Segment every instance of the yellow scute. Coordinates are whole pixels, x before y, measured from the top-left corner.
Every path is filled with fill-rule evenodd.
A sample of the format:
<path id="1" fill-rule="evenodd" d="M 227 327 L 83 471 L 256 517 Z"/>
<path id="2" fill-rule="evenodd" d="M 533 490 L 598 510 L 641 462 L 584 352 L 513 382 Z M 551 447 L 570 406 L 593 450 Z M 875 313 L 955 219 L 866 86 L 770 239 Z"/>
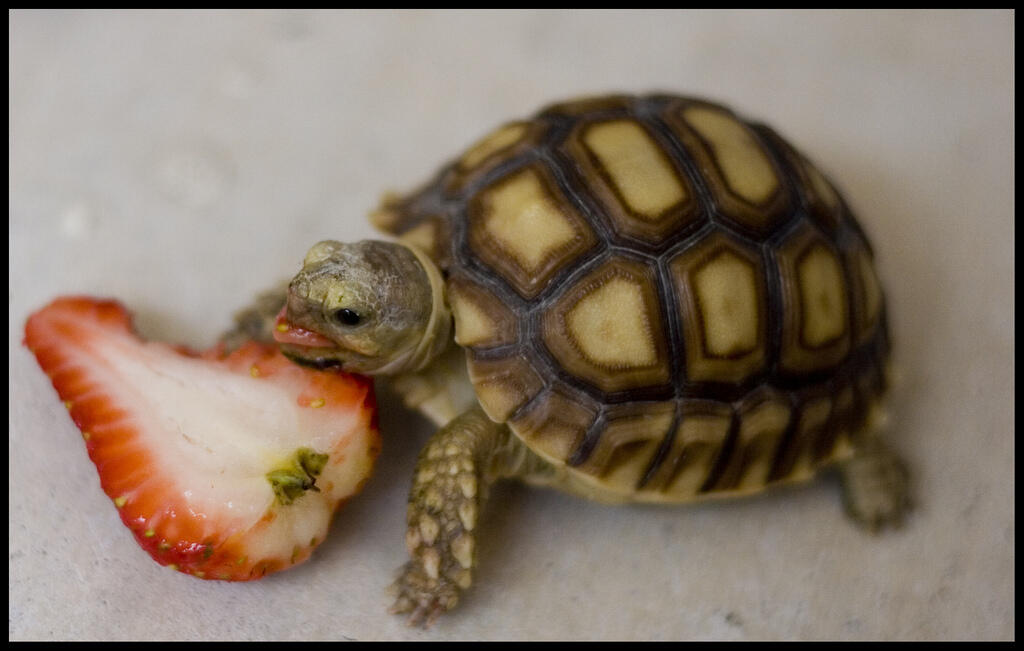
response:
<path id="1" fill-rule="evenodd" d="M 628 206 L 642 217 L 656 220 L 664 211 L 686 199 L 686 191 L 663 154 L 643 129 L 634 122 L 623 120 L 594 124 L 586 132 L 583 138 L 586 147 L 596 156 Z"/>
<path id="2" fill-rule="evenodd" d="M 499 382 L 480 382 L 475 385 L 475 390 L 482 407 L 489 417 L 496 422 L 505 422 L 511 413 L 522 404 L 524 397 L 521 393 L 513 390 L 508 386 Z"/>
<path id="3" fill-rule="evenodd" d="M 740 428 L 740 443 L 750 461 L 736 487 L 740 490 L 756 489 L 766 483 L 771 470 L 776 449 L 788 424 L 790 416 L 790 407 L 780 403 L 770 401 L 762 404 L 743 416 Z"/>
<path id="4" fill-rule="evenodd" d="M 759 321 L 756 274 L 752 265 L 731 252 L 725 251 L 719 254 L 697 272 L 694 279 L 696 292 L 702 313 L 706 345 L 710 354 L 717 356 L 729 356 L 753 350 L 758 344 Z"/>
<path id="5" fill-rule="evenodd" d="M 519 262 L 520 266 L 529 272 L 538 270 L 553 253 L 571 242 L 578 235 L 573 225 L 563 214 L 556 202 L 548 195 L 534 170 L 526 169 L 491 190 L 487 197 L 490 209 L 486 219 L 485 229 L 501 247 Z"/>
<path id="6" fill-rule="evenodd" d="M 866 321 L 869 323 L 873 323 L 880 310 L 882 299 L 881 289 L 872 263 L 867 254 L 862 251 L 858 256 L 858 264 L 861 281 L 864 291 L 864 305 Z"/>
<path id="7" fill-rule="evenodd" d="M 436 242 L 436 225 L 430 222 L 424 222 L 404 233 L 400 236 L 400 240 L 406 244 L 417 247 L 422 251 L 429 254 L 433 249 Z"/>
<path id="8" fill-rule="evenodd" d="M 455 322 L 455 342 L 463 346 L 471 346 L 494 338 L 496 330 L 495 324 L 485 311 L 468 297 L 459 292 L 450 292 L 449 298 Z"/>
<path id="9" fill-rule="evenodd" d="M 818 170 L 811 164 L 805 161 L 804 166 L 808 173 L 813 190 L 829 210 L 836 210 L 839 205 L 839 199 L 835 191 Z"/>
<path id="10" fill-rule="evenodd" d="M 490 156 L 518 142 L 527 131 L 527 125 L 522 123 L 514 123 L 503 127 L 483 138 L 472 146 L 463 156 L 460 161 L 461 168 L 468 170 L 473 168 Z"/>
<path id="11" fill-rule="evenodd" d="M 749 202 L 757 204 L 767 200 L 779 184 L 772 164 L 755 139 L 741 123 L 722 111 L 703 107 L 693 107 L 685 111 L 684 118 L 712 147 L 714 156 L 724 175 L 726 183 L 733 192 Z"/>
<path id="12" fill-rule="evenodd" d="M 811 250 L 800 263 L 797 270 L 800 289 L 803 320 L 802 333 L 805 343 L 813 347 L 819 346 L 839 337 L 844 333 L 846 324 L 846 293 L 841 267 L 835 256 L 823 246 L 818 245 Z"/>
<path id="13" fill-rule="evenodd" d="M 652 366 L 656 361 L 656 349 L 652 338 L 641 286 L 617 276 L 587 295 L 571 308 L 565 318 L 570 335 L 579 347 L 583 355 L 596 364 L 615 368 Z"/>

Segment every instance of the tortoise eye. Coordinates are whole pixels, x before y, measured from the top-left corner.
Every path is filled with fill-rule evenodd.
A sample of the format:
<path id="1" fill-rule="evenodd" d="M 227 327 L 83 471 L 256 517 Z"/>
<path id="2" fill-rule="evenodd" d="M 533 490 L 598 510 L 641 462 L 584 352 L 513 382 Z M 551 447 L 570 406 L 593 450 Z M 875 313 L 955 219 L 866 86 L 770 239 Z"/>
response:
<path id="1" fill-rule="evenodd" d="M 359 314 L 352 310 L 347 308 L 343 308 L 336 311 L 334 314 L 335 319 L 342 324 L 349 326 L 353 326 L 359 324 L 361 318 Z"/>

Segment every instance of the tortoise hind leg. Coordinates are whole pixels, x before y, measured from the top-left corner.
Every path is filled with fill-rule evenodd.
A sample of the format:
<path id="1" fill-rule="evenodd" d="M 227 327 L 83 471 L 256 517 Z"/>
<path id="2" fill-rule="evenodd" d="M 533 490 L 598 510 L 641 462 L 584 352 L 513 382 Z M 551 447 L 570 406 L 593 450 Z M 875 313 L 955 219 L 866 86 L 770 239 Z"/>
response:
<path id="1" fill-rule="evenodd" d="M 277 315 L 285 304 L 287 299 L 288 282 L 286 281 L 271 289 L 260 293 L 254 301 L 249 305 L 235 313 L 234 318 L 235 324 L 233 328 L 223 333 L 219 339 L 224 346 L 224 352 L 229 354 L 251 340 L 263 343 L 274 344 L 273 333 L 274 323 Z"/>
<path id="2" fill-rule="evenodd" d="M 877 437 L 872 436 L 857 445 L 854 456 L 839 466 L 844 503 L 847 513 L 855 522 L 873 532 L 885 526 L 899 526 L 910 509 L 909 476 L 905 463 Z"/>

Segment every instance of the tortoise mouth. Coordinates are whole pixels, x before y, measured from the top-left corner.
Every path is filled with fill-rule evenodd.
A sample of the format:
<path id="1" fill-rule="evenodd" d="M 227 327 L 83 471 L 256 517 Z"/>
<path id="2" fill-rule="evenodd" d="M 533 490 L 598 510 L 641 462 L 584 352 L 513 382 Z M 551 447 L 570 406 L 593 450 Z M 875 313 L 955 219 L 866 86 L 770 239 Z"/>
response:
<path id="1" fill-rule="evenodd" d="M 339 347 L 334 341 L 316 332 L 289 322 L 286 317 L 287 307 L 283 307 L 276 317 L 273 332 L 273 338 L 277 343 L 306 348 L 318 348 L 335 350 Z"/>
<path id="2" fill-rule="evenodd" d="M 297 354 L 294 350 L 290 350 L 286 345 L 281 347 L 281 353 L 289 360 L 299 365 L 312 368 L 319 370 L 334 369 L 344 370 L 342 361 L 334 357 L 318 357 L 320 356 L 309 357 L 307 350 L 302 350 L 303 354 Z"/>
<path id="3" fill-rule="evenodd" d="M 343 364 L 338 357 L 338 353 L 341 349 L 334 341 L 316 332 L 294 324 L 287 320 L 286 315 L 287 307 L 283 307 L 275 319 L 273 331 L 273 338 L 280 345 L 280 349 L 283 355 L 297 364 L 318 369 L 341 368 Z"/>

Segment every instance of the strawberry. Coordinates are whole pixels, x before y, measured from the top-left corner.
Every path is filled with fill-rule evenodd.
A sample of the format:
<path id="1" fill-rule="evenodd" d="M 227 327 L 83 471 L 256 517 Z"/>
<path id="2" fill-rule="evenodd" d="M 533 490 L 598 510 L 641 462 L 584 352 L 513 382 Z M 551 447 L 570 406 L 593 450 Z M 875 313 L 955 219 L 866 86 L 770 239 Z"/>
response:
<path id="1" fill-rule="evenodd" d="M 320 371 L 300 367 L 286 360 L 274 347 L 251 342 L 225 357 L 218 347 L 202 354 L 160 343 L 144 342 L 134 334 L 129 313 L 117 302 L 83 297 L 59 298 L 27 319 L 25 342 L 49 377 L 81 432 L 104 489 L 139 544 L 159 563 L 203 579 L 250 580 L 303 562 L 326 536 L 331 517 L 339 504 L 359 491 L 370 474 L 379 446 L 372 381 L 336 370 Z"/>

